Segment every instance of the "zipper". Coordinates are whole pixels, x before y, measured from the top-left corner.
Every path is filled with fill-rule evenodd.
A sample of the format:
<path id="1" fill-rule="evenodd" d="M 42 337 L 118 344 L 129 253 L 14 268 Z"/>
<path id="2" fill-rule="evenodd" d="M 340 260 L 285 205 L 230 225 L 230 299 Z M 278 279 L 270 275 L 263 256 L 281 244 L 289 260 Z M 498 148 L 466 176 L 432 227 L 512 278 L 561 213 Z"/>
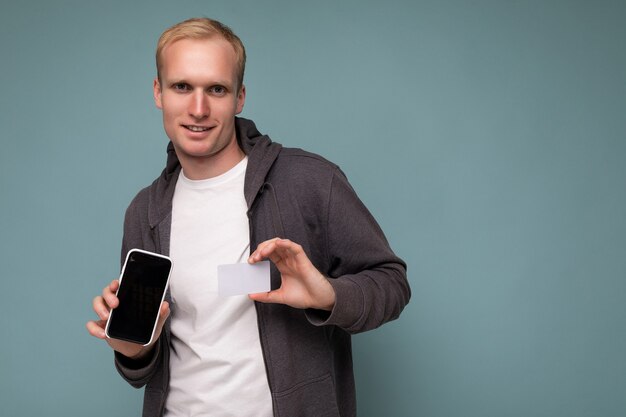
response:
<path id="1" fill-rule="evenodd" d="M 269 201 L 273 226 L 276 236 L 281 237 L 285 236 L 277 200 L 273 186 L 266 181 L 262 186 L 250 209 L 247 212 L 249 227 L 249 235 L 251 248 L 258 246 L 259 243 L 253 229 L 253 215 L 256 207 L 259 203 L 261 194 L 268 190 L 270 194 Z M 277 409 L 274 396 L 274 383 L 272 373 L 269 364 L 271 357 L 269 345 L 264 336 L 263 328 L 265 328 L 264 323 L 264 310 L 261 303 L 254 301 L 257 317 L 257 324 L 261 346 L 262 354 L 272 401 L 273 413 L 277 417 Z"/>

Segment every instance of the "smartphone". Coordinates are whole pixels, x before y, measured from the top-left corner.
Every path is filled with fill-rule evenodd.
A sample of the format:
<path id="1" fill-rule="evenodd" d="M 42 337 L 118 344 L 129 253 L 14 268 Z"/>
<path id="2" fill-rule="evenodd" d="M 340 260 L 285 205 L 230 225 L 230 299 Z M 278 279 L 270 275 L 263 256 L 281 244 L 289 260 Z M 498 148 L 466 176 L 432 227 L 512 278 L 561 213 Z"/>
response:
<path id="1" fill-rule="evenodd" d="M 138 249 L 131 249 L 128 253 L 120 277 L 120 282 L 117 294 L 119 301 L 118 307 L 111 310 L 105 329 L 107 337 L 128 341 L 144 345 L 150 344 L 154 336 L 157 324 L 161 304 L 164 299 L 172 268 L 172 260 L 166 256 Z"/>

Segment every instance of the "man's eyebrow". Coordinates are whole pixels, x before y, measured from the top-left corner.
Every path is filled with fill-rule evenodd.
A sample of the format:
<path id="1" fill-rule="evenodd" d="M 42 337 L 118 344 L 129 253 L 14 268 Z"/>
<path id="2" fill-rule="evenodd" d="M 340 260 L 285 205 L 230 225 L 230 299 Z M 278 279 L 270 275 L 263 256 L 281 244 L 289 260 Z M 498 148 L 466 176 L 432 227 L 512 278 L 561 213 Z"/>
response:
<path id="1" fill-rule="evenodd" d="M 212 80 L 205 85 L 209 86 L 213 86 L 218 85 L 230 88 L 231 87 L 232 87 L 230 83 L 228 81 L 224 80 Z M 167 83 L 170 85 L 181 84 L 195 85 L 191 82 L 190 82 L 183 78 L 179 79 L 173 79 Z"/>
<path id="2" fill-rule="evenodd" d="M 213 80 L 213 81 L 208 84 L 208 85 L 213 86 L 218 85 L 230 88 L 231 86 L 231 85 L 228 81 L 224 80 Z"/>

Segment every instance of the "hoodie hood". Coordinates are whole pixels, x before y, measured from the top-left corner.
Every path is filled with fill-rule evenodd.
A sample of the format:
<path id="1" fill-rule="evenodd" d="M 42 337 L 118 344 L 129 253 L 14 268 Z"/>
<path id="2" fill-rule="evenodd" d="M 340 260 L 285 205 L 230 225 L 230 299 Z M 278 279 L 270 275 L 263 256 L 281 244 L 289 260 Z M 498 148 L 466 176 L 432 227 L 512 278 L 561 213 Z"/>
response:
<path id="1" fill-rule="evenodd" d="M 248 157 L 248 162 L 245 179 L 244 194 L 248 208 L 250 208 L 257 194 L 263 185 L 270 169 L 283 146 L 274 142 L 266 135 L 262 135 L 257 129 L 253 121 L 244 118 L 236 117 L 235 124 L 237 140 L 240 147 Z M 153 228 L 172 212 L 172 199 L 181 166 L 171 140 L 167 147 L 167 158 L 166 165 L 160 176 L 156 179 L 150 188 L 148 214 L 150 226 Z"/>

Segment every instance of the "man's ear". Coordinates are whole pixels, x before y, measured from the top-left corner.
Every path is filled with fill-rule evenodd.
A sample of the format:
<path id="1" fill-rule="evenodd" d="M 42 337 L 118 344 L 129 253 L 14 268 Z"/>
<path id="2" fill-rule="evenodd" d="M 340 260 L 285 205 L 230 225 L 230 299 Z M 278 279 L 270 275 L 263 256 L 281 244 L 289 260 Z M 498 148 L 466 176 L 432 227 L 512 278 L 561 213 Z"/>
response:
<path id="1" fill-rule="evenodd" d="M 246 93 L 245 86 L 246 85 L 242 85 L 242 86 L 238 93 L 237 98 L 237 103 L 236 114 L 240 114 L 242 111 L 244 106 Z"/>
<path id="2" fill-rule="evenodd" d="M 153 92 L 155 104 L 157 108 L 162 109 L 162 90 L 158 77 L 155 77 L 154 81 L 153 82 Z"/>

